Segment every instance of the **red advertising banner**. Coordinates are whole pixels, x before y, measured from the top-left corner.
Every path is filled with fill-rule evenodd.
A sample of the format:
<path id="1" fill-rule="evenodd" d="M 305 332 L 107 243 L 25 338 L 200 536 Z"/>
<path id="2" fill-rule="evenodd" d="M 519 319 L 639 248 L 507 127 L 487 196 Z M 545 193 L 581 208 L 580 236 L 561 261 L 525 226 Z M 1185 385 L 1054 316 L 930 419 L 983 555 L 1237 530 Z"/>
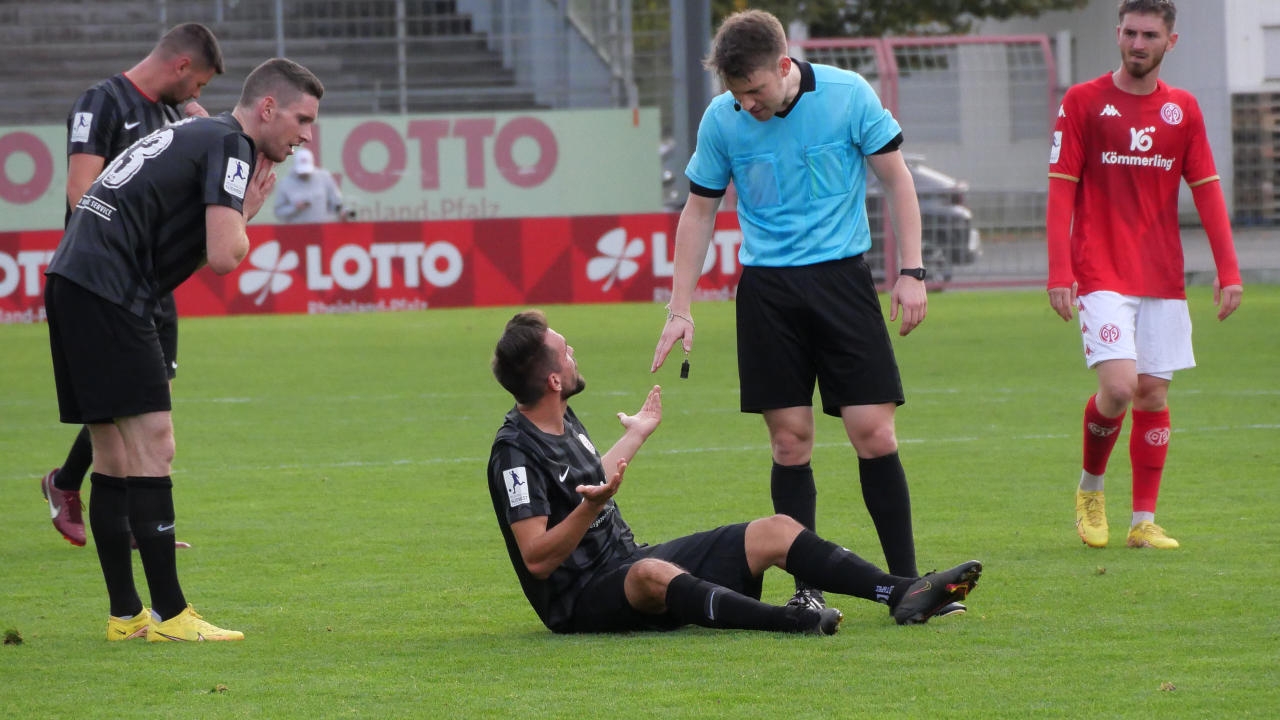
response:
<path id="1" fill-rule="evenodd" d="M 249 226 L 251 252 L 234 272 L 221 277 L 203 268 L 175 293 L 181 316 L 278 313 L 333 313 L 414 310 L 441 307 L 621 302 L 625 301 L 666 302 L 674 267 L 674 234 L 679 215 L 672 213 L 451 221 Z M 0 233 L 0 324 L 44 321 L 43 273 L 62 233 L 55 231 Z M 698 299 L 730 299 L 735 295 L 740 266 L 736 255 L 742 238 L 735 213 L 720 213 L 698 288 Z"/>

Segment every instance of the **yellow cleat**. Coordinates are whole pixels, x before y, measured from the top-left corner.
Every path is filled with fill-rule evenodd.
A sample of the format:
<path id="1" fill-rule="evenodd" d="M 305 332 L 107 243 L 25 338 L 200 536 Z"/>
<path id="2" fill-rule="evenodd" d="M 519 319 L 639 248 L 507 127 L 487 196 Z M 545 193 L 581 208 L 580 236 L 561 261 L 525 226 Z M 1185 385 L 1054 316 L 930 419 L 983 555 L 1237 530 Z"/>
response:
<path id="1" fill-rule="evenodd" d="M 147 637 L 151 619 L 151 611 L 144 607 L 139 614 L 127 619 L 123 619 L 115 616 L 109 616 L 107 635 L 107 641 L 119 641 Z"/>
<path id="2" fill-rule="evenodd" d="M 1167 536 L 1161 527 L 1150 521 L 1144 521 L 1131 528 L 1128 534 L 1127 543 L 1128 547 L 1137 548 L 1175 549 L 1179 547 L 1178 541 Z"/>
<path id="3" fill-rule="evenodd" d="M 147 634 L 148 642 L 183 641 L 240 641 L 245 637 L 242 632 L 219 628 L 203 620 L 190 604 L 180 614 L 162 622 L 154 623 Z"/>
<path id="4" fill-rule="evenodd" d="M 1108 526 L 1105 509 L 1104 493 L 1100 491 L 1076 491 L 1076 530 L 1083 542 L 1090 547 L 1103 548 L 1108 545 Z"/>

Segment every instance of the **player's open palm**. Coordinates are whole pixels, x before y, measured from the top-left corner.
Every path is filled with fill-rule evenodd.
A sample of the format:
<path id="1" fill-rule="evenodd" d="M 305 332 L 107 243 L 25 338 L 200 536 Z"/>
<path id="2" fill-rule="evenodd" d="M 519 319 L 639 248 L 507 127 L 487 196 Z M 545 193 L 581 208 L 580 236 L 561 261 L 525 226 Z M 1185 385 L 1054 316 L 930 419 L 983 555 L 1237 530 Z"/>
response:
<path id="1" fill-rule="evenodd" d="M 660 424 L 662 418 L 661 387 L 655 384 L 649 392 L 640 410 L 635 415 L 627 415 L 623 413 L 618 413 L 619 420 L 626 431 L 636 431 L 641 433 L 641 437 L 647 438 Z"/>
<path id="2" fill-rule="evenodd" d="M 603 485 L 579 485 L 574 489 L 588 502 L 602 506 L 618 492 L 627 466 L 627 461 L 623 459 L 618 462 L 616 471 Z"/>

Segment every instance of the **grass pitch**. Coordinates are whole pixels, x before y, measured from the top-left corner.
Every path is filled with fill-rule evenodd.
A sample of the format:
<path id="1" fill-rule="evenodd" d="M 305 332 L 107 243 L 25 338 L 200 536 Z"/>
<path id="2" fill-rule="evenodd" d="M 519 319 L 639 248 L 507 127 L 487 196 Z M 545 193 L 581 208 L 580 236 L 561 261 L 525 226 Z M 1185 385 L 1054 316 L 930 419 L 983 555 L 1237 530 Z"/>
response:
<path id="1" fill-rule="evenodd" d="M 1170 393 L 1174 430 L 1158 519 L 1184 546 L 1175 552 L 1133 551 L 1122 546 L 1129 509 L 1127 442 L 1119 442 L 1108 482 L 1112 548 L 1088 550 L 1071 528 L 1081 412 L 1094 380 L 1082 365 L 1077 329 L 1053 316 L 1043 292 L 939 293 L 931 296 L 929 320 L 908 338 L 895 338 L 908 396 L 896 423 L 911 487 L 921 569 L 981 558 L 987 567 L 966 616 L 898 628 L 882 606 L 831 595 L 847 618 L 833 639 L 687 629 L 669 634 L 563 637 L 546 632 L 521 595 L 489 507 L 484 472 L 490 441 L 511 401 L 488 374 L 488 354 L 512 308 L 350 316 L 184 319 L 175 399 L 177 535 L 195 546 L 178 554 L 184 590 L 208 620 L 247 633 L 245 642 L 196 646 L 104 642 L 106 599 L 93 548 L 72 548 L 49 526 L 37 480 L 63 457 L 75 429 L 58 423 L 44 326 L 0 326 L 0 577 L 0 631 L 22 642 L 0 646 L 0 718 L 755 717 L 1272 717 L 1280 697 L 1275 666 L 1280 639 L 1275 478 L 1280 440 L 1280 288 L 1253 285 L 1236 317 L 1218 324 L 1205 287 L 1191 288 L 1199 368 L 1179 374 Z M 770 513 L 767 438 L 760 418 L 738 414 L 731 303 L 696 305 L 698 327 L 690 380 L 678 380 L 678 357 L 654 377 L 646 372 L 663 315 L 654 305 L 548 307 L 550 321 L 574 346 L 589 389 L 573 403 L 602 448 L 617 438 L 616 411 L 635 412 L 652 382 L 664 385 L 665 423 L 636 458 L 617 500 L 640 540 L 649 542 Z M 818 532 L 882 562 L 858 489 L 855 460 L 838 423 L 820 419 L 814 465 L 819 487 Z M 791 578 L 771 570 L 765 600 L 784 602 Z"/>

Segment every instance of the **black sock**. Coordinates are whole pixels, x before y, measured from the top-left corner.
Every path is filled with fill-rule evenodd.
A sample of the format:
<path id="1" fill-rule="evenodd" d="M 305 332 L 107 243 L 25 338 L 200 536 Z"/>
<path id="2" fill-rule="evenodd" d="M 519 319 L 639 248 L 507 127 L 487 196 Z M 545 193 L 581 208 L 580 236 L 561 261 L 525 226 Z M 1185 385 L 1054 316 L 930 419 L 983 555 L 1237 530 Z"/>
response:
<path id="1" fill-rule="evenodd" d="M 805 530 L 800 533 L 788 551 L 785 570 L 810 585 L 824 590 L 889 604 L 893 589 L 904 581 L 909 582 L 914 579 L 903 578 L 889 574 L 847 549 L 824 539 L 812 532 Z"/>
<path id="2" fill-rule="evenodd" d="M 128 500 L 125 479 L 94 473 L 90 477 L 91 481 L 89 511 L 89 523 L 109 597 L 111 616 L 126 617 L 140 613 L 143 606 L 135 587 L 129 536 Z"/>
<path id="3" fill-rule="evenodd" d="M 817 611 L 807 609 L 772 606 L 719 585 L 682 573 L 671 580 L 668 586 L 666 598 L 667 611 L 681 623 L 713 628 L 797 632 L 802 632 L 816 626 L 819 617 Z"/>
<path id="4" fill-rule="evenodd" d="M 128 478 L 129 523 L 138 546 L 152 601 L 152 609 L 166 621 L 182 612 L 187 604 L 178 580 L 174 539 L 174 512 L 171 477 L 146 477 L 132 476 Z"/>
<path id="5" fill-rule="evenodd" d="M 73 492 L 81 489 L 84 477 L 91 465 L 93 457 L 90 434 L 87 426 L 83 426 L 73 442 L 66 458 L 54 478 L 53 485 L 60 490 Z"/>
<path id="6" fill-rule="evenodd" d="M 909 492 L 904 469 L 901 464 L 898 453 L 894 453 L 871 459 L 859 458 L 860 481 L 864 500 L 878 534 L 890 574 L 904 577 L 914 577 L 918 575 L 915 552 Z"/>
<path id="7" fill-rule="evenodd" d="M 775 513 L 788 515 L 799 522 L 810 531 L 816 530 L 816 485 L 810 463 L 792 466 L 783 466 L 774 461 L 771 471 L 771 495 Z M 797 591 L 808 587 L 797 578 L 795 585 Z"/>

